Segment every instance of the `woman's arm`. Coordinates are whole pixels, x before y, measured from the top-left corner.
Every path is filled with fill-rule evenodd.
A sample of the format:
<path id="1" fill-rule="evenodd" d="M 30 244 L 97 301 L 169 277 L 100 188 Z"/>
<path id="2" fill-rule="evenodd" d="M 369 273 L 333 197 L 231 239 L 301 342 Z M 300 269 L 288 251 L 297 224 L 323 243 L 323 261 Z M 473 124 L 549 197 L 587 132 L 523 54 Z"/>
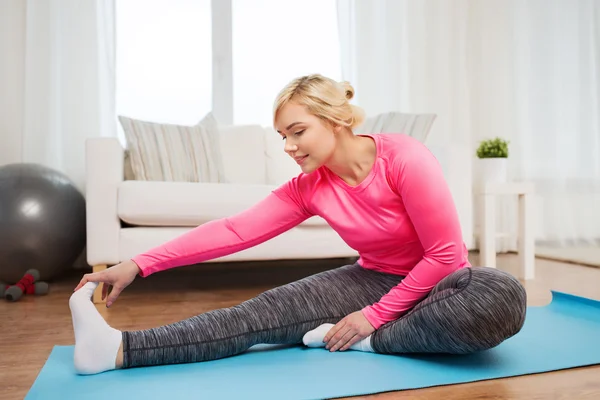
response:
<path id="1" fill-rule="evenodd" d="M 419 143 L 407 150 L 405 155 L 391 162 L 393 181 L 397 191 L 401 197 L 424 250 L 423 258 L 400 283 L 376 303 L 363 309 L 363 314 L 376 329 L 387 322 L 395 320 L 427 296 L 439 281 L 468 262 L 458 215 L 451 193 L 443 175 L 442 169 L 437 160 L 425 146 Z"/>
<path id="2" fill-rule="evenodd" d="M 299 179 L 295 178 L 270 194 L 263 200 L 246 210 L 233 216 L 205 223 L 176 238 L 131 259 L 140 267 L 140 275 L 144 277 L 157 272 L 180 266 L 194 264 L 234 253 L 254 246 L 264 242 L 294 227 L 313 215 L 303 205 L 298 185 Z"/>

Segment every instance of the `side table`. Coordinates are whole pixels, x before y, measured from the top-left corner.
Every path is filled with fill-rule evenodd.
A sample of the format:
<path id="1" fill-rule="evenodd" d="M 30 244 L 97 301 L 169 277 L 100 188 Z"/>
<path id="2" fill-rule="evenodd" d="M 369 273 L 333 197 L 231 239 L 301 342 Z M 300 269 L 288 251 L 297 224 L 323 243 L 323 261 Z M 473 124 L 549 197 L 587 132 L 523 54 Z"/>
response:
<path id="1" fill-rule="evenodd" d="M 532 204 L 533 206 L 534 184 L 527 182 L 507 182 L 505 183 L 482 183 L 476 190 L 476 194 L 482 199 L 482 214 L 480 242 L 480 252 L 481 258 L 480 263 L 484 266 L 496 268 L 496 197 L 500 195 L 518 195 L 518 253 L 520 269 L 518 278 L 528 280 L 534 278 L 535 274 L 534 228 L 533 213 Z"/>

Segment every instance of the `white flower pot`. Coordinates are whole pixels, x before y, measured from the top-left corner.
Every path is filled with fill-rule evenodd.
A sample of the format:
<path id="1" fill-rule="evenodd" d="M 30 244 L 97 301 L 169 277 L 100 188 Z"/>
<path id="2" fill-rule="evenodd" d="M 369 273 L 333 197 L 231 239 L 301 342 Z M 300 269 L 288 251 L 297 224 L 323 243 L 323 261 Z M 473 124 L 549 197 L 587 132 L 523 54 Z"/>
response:
<path id="1" fill-rule="evenodd" d="M 479 179 L 480 183 L 503 183 L 507 181 L 508 177 L 508 158 L 483 158 L 478 160 L 478 171 Z"/>

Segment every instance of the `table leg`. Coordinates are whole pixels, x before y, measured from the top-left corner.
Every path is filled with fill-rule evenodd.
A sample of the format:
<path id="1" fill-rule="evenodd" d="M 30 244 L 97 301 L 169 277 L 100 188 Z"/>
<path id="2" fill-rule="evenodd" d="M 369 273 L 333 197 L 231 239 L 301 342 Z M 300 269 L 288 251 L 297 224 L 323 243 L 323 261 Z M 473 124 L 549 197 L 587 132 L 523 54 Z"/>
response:
<path id="1" fill-rule="evenodd" d="M 482 206 L 483 217 L 481 222 L 482 226 L 480 242 L 480 264 L 485 267 L 496 268 L 496 250 L 495 246 L 496 242 L 495 225 L 495 196 L 492 194 L 484 194 L 483 197 L 483 208 Z"/>
<path id="2" fill-rule="evenodd" d="M 100 303 L 106 303 L 106 299 L 102 300 L 102 290 L 104 283 L 100 283 L 95 290 L 93 294 L 93 303 L 97 304 Z M 93 271 L 94 273 L 102 271 L 106 269 L 107 269 L 107 265 L 94 265 L 93 267 Z"/>
<path id="3" fill-rule="evenodd" d="M 519 238 L 518 247 L 519 263 L 521 267 L 520 276 L 519 278 L 527 280 L 530 279 L 534 279 L 535 271 L 535 257 L 534 244 L 533 221 L 532 199 L 530 195 L 522 194 L 519 197 L 519 221 L 518 232 Z"/>

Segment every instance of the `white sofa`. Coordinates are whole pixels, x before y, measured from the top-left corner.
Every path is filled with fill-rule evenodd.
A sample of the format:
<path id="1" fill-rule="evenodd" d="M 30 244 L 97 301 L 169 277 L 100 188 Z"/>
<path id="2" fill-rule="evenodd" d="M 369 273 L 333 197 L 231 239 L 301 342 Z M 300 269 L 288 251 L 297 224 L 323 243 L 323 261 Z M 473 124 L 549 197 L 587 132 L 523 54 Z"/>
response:
<path id="1" fill-rule="evenodd" d="M 125 150 L 117 138 L 93 138 L 86 141 L 87 264 L 101 268 L 121 262 L 177 236 L 203 223 L 232 215 L 249 207 L 263 198 L 275 187 L 301 172 L 299 168 L 290 157 L 283 152 L 283 142 L 275 131 L 257 126 L 234 126 L 221 128 L 220 143 L 227 184 L 207 183 L 141 181 L 125 179 Z M 358 254 L 341 240 L 322 218 L 315 216 L 281 235 L 255 247 L 210 261 L 215 262 L 230 261 L 353 257 Z"/>
<path id="2" fill-rule="evenodd" d="M 283 142 L 273 129 L 256 126 L 232 126 L 220 128 L 220 143 L 227 184 L 147 181 L 127 180 L 126 152 L 118 138 L 88 138 L 86 145 L 87 262 L 96 271 L 121 262 L 174 238 L 203 223 L 237 213 L 256 203 L 276 187 L 299 173 L 300 169 L 283 150 Z M 321 217 L 313 217 L 294 228 L 266 242 L 246 250 L 210 261 L 212 262 L 258 260 L 344 258 L 357 256 L 356 251 L 348 246 Z M 471 228 L 470 179 L 466 185 L 464 177 L 457 168 L 457 159 L 465 157 L 465 152 L 441 148 L 436 152 L 447 174 L 468 236 Z"/>

